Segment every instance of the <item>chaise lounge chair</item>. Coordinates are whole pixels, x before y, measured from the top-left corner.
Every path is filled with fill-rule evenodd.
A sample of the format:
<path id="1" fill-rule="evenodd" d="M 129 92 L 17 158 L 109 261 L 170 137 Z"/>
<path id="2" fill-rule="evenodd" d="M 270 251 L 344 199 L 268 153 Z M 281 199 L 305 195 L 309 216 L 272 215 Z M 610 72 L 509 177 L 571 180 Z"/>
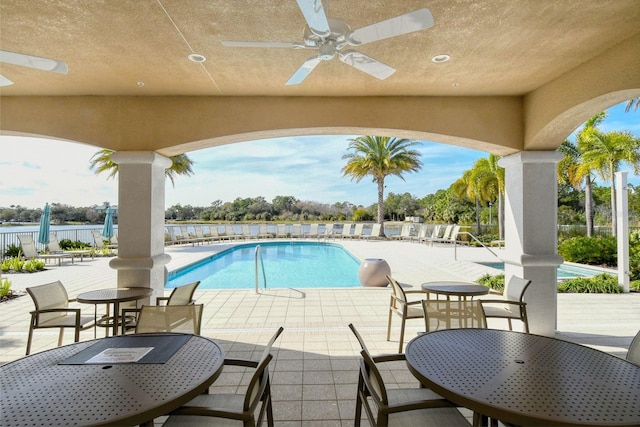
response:
<path id="1" fill-rule="evenodd" d="M 284 224 L 277 224 L 276 229 L 276 238 L 285 238 L 289 237 L 289 236 L 286 229 L 286 225 Z"/>
<path id="2" fill-rule="evenodd" d="M 345 238 L 349 238 L 353 237 L 351 235 L 352 224 L 350 223 L 345 223 L 347 224 L 343 224 L 342 232 L 340 234 L 336 234 L 335 237 L 339 237 L 343 239 Z"/>
<path id="3" fill-rule="evenodd" d="M 378 222 L 372 226 L 370 233 L 367 235 L 362 235 L 361 238 L 368 240 L 376 239 L 380 239 L 379 233 L 380 235 L 381 226 Z"/>
<path id="4" fill-rule="evenodd" d="M 61 265 L 63 259 L 69 259 L 73 264 L 74 260 L 74 256 L 71 254 L 66 254 L 62 253 L 58 254 L 40 254 L 37 250 L 32 236 L 30 235 L 22 234 L 17 236 L 21 244 L 22 252 L 24 258 L 28 260 L 41 259 L 45 261 L 45 264 L 49 260 L 57 260 L 59 266 Z"/>
<path id="5" fill-rule="evenodd" d="M 192 235 L 189 231 L 187 226 L 181 226 L 180 229 L 182 238 L 193 243 L 201 244 L 207 241 L 207 239 L 203 237 L 199 237 L 196 235 Z"/>
<path id="6" fill-rule="evenodd" d="M 451 237 L 454 227 L 454 225 L 447 225 L 444 230 L 444 232 L 442 236 L 435 236 L 428 239 L 426 240 L 430 242 L 430 243 L 432 247 L 434 243 L 447 243 L 451 242 Z"/>
<path id="7" fill-rule="evenodd" d="M 403 224 L 399 235 L 391 236 L 391 239 L 396 240 L 411 240 L 412 236 L 411 233 L 413 228 L 413 224 L 408 223 L 410 224 Z"/>
<path id="8" fill-rule="evenodd" d="M 293 224 L 292 227 L 291 237 L 294 238 L 299 238 L 303 237 L 302 229 L 302 225 L 300 224 Z"/>
<path id="9" fill-rule="evenodd" d="M 263 223 L 259 224 L 258 236 L 259 240 L 261 238 L 269 238 L 273 236 L 271 235 L 273 234 L 269 233 L 268 228 L 266 223 Z"/>
<path id="10" fill-rule="evenodd" d="M 413 242 L 413 241 L 420 242 L 428 236 L 429 225 L 427 224 L 421 224 L 418 230 L 417 235 L 413 236 L 410 236 L 410 241 Z"/>
<path id="11" fill-rule="evenodd" d="M 101 250 L 115 251 L 117 249 L 117 245 L 107 244 L 104 243 L 104 240 L 99 230 L 95 229 L 91 231 L 93 236 L 96 249 Z"/>
<path id="12" fill-rule="evenodd" d="M 419 238 L 419 243 L 425 243 L 430 242 L 431 239 L 436 238 L 439 236 L 442 228 L 440 224 L 435 224 L 429 233 L 428 231 L 426 235 L 424 236 Z M 425 228 L 427 227 L 426 225 Z"/>
<path id="13" fill-rule="evenodd" d="M 216 232 L 216 236 L 211 235 L 213 234 L 205 235 L 202 226 L 196 225 L 194 228 L 196 233 L 196 237 L 200 240 L 204 242 L 214 242 L 220 240 L 220 239 L 217 235 L 217 229 Z M 211 226 L 210 229 L 212 228 Z"/>
<path id="14" fill-rule="evenodd" d="M 363 237 L 364 224 L 362 223 L 356 223 L 354 227 L 354 232 L 350 237 L 350 238 L 355 239 L 359 239 Z"/>
<path id="15" fill-rule="evenodd" d="M 94 260 L 95 254 L 94 250 L 86 249 L 62 250 L 60 246 L 55 233 L 50 231 L 50 240 L 48 245 L 48 249 L 50 254 L 69 254 L 75 257 L 80 257 L 81 263 L 85 255 L 90 256 Z"/>
<path id="16" fill-rule="evenodd" d="M 319 236 L 319 224 L 315 223 L 311 223 L 313 224 L 310 224 L 309 232 L 305 235 L 305 237 L 310 238 L 318 238 Z"/>
<path id="17" fill-rule="evenodd" d="M 168 236 L 169 236 L 169 244 L 174 245 L 180 244 L 182 243 L 186 243 L 186 242 L 180 239 L 176 234 L 174 227 L 168 226 L 166 228 Z M 94 235 L 94 240 L 96 240 L 96 246 L 99 250 L 98 242 L 97 242 L 95 234 Z"/>
<path id="18" fill-rule="evenodd" d="M 325 224 L 325 225 L 323 234 L 325 238 L 325 239 L 331 237 L 335 237 L 334 230 L 334 224 L 332 223 L 329 223 Z"/>

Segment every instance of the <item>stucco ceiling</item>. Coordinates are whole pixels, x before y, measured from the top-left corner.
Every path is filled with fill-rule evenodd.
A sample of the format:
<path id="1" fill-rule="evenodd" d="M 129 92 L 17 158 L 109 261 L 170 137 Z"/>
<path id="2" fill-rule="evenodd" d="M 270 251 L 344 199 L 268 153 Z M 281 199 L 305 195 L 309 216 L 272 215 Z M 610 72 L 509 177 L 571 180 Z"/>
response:
<path id="1" fill-rule="evenodd" d="M 395 68 L 397 72 L 385 80 L 378 80 L 335 59 L 322 62 L 301 85 L 286 86 L 285 82 L 314 52 L 307 49 L 224 47 L 221 40 L 302 42 L 305 20 L 295 0 L 44 0 L 40 1 L 2 0 L 0 4 L 1 26 L 0 49 L 59 59 L 68 63 L 69 73 L 63 75 L 0 63 L 0 73 L 16 83 L 0 89 L 1 95 L 195 95 L 218 96 L 448 96 L 525 95 L 640 32 L 640 3 L 636 0 L 402 0 L 337 0 L 323 1 L 329 16 L 344 20 L 354 29 L 421 8 L 429 8 L 436 22 L 432 28 L 364 45 L 356 49 Z M 208 59 L 202 65 L 187 60 L 189 53 L 200 53 Z M 436 65 L 431 59 L 438 54 L 450 54 L 450 61 Z"/>

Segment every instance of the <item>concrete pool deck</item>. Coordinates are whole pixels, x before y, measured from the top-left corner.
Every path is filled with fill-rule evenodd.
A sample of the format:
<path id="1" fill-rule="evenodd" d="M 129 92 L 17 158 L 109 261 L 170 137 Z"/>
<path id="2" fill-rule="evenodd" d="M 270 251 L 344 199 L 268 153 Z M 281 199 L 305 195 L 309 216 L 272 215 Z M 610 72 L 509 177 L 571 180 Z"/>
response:
<path id="1" fill-rule="evenodd" d="M 349 322 L 356 325 L 374 353 L 397 352 L 399 320 L 395 317 L 391 342 L 385 341 L 390 290 L 386 288 L 345 288 L 339 289 L 268 289 L 258 294 L 252 290 L 196 290 L 196 302 L 205 304 L 202 334 L 220 342 L 228 356 L 258 358 L 262 348 L 279 325 L 286 329 L 275 346 L 272 370 L 275 418 L 277 426 L 353 426 L 359 347 L 347 327 Z M 587 345 L 623 357 L 631 340 L 640 327 L 640 293 L 616 295 L 584 294 L 558 294 L 558 337 Z M 400 281 L 415 286 L 430 280 L 473 280 L 488 272 L 497 272 L 475 262 L 496 260 L 491 254 L 482 248 L 457 247 L 457 262 L 451 246 L 439 245 L 434 246 L 400 241 L 376 241 L 336 240 L 359 259 L 379 257 L 387 260 L 395 277 Z M 28 287 L 59 280 L 65 285 L 71 297 L 90 290 L 115 287 L 117 273 L 108 266 L 109 258 L 97 258 L 73 264 L 49 265 L 46 271 L 33 274 L 7 274 L 14 290 L 21 291 Z M 32 300 L 27 295 L 0 304 L 0 364 L 24 356 Z M 172 246 L 165 249 L 172 258 L 168 268 L 172 270 L 228 248 L 230 243 L 196 246 Z M 241 391 L 246 383 L 246 374 L 229 369 L 212 385 L 212 390 Z M 418 384 L 401 362 L 383 373 L 390 387 Z M 35 330 L 33 352 L 55 347 L 57 341 L 57 330 Z M 407 340 L 424 330 L 424 321 L 408 320 Z M 81 332 L 81 340 L 93 339 L 93 329 Z M 92 306 L 82 305 L 86 315 L 93 313 Z M 72 335 L 67 331 L 64 344 L 72 342 Z"/>

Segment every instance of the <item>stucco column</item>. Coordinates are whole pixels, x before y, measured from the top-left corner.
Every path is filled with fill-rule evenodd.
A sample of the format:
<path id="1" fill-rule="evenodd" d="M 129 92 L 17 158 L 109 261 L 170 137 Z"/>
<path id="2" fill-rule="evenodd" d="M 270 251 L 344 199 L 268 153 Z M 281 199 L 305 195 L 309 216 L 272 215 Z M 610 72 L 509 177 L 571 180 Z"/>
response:
<path id="1" fill-rule="evenodd" d="M 154 152 L 117 152 L 110 157 L 119 166 L 118 178 L 119 182 L 118 197 L 118 257 L 112 260 L 109 265 L 118 271 L 118 287 L 149 287 L 155 290 L 150 301 L 142 301 L 146 303 L 155 302 L 155 297 L 164 295 L 165 266 L 171 258 L 164 251 L 164 213 L 165 191 L 165 169 L 171 166 L 171 160 Z"/>
<path id="2" fill-rule="evenodd" d="M 629 244 L 628 209 L 628 196 L 627 179 L 628 171 L 615 172 L 616 193 L 617 223 L 617 237 L 618 271 L 618 284 L 623 287 L 623 291 L 627 293 L 630 291 Z"/>
<path id="3" fill-rule="evenodd" d="M 505 169 L 505 281 L 515 274 L 533 281 L 525 294 L 530 333 L 551 336 L 555 334 L 557 315 L 557 266 L 564 262 L 557 252 L 557 164 L 562 157 L 560 153 L 553 151 L 519 152 L 501 159 L 498 164 Z"/>

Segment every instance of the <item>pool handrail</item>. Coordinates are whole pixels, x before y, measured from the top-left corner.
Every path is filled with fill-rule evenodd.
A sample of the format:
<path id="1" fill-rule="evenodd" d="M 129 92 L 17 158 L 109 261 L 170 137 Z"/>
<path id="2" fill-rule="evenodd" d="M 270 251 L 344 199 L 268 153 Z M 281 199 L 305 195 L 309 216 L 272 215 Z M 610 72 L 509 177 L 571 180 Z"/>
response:
<path id="1" fill-rule="evenodd" d="M 257 244 L 254 252 L 255 274 L 255 293 L 258 294 L 259 292 L 259 272 L 258 259 L 260 260 L 260 264 L 262 268 L 264 286 L 265 290 L 267 286 L 266 277 L 266 273 L 264 267 L 264 263 L 261 248 L 259 244 Z"/>
<path id="2" fill-rule="evenodd" d="M 486 249 L 497 258 L 500 259 L 500 257 L 492 250 L 484 244 L 477 238 L 472 234 L 468 232 L 464 231 L 459 231 L 453 239 L 454 249 L 454 260 L 457 261 L 457 236 L 463 234 L 467 235 L 469 236 L 483 247 Z"/>

